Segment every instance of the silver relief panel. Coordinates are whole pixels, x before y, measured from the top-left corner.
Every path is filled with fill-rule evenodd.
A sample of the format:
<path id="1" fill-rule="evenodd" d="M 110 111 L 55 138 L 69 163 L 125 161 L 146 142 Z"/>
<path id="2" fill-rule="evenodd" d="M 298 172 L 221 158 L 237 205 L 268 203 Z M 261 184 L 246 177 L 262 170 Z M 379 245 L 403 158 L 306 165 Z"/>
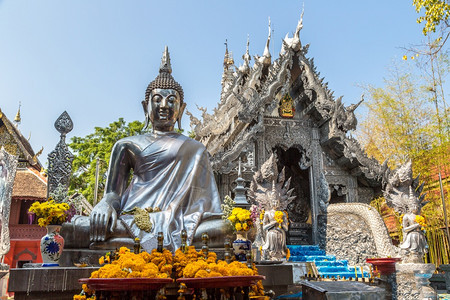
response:
<path id="1" fill-rule="evenodd" d="M 0 261 L 2 261 L 4 256 L 9 252 L 10 248 L 9 218 L 10 215 L 11 199 L 13 187 L 16 171 L 18 161 L 17 156 L 12 155 L 7 152 L 2 146 L 0 152 L 0 223 L 1 227 L 0 248 Z"/>

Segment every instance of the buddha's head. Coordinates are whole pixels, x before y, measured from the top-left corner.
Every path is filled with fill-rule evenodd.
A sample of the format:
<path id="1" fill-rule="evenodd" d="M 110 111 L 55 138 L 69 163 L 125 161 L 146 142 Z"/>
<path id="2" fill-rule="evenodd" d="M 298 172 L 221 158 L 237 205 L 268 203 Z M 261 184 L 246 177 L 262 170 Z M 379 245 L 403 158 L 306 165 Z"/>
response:
<path id="1" fill-rule="evenodd" d="M 153 130 L 164 131 L 164 132 L 173 131 L 175 123 L 178 121 L 178 125 L 180 128 L 182 114 L 186 105 L 183 101 L 184 94 L 181 85 L 175 81 L 171 74 L 172 70 L 171 67 L 169 53 L 166 45 L 162 59 L 159 74 L 148 86 L 145 95 L 145 99 L 142 103 L 146 117 L 146 125 L 151 122 L 152 124 Z"/>

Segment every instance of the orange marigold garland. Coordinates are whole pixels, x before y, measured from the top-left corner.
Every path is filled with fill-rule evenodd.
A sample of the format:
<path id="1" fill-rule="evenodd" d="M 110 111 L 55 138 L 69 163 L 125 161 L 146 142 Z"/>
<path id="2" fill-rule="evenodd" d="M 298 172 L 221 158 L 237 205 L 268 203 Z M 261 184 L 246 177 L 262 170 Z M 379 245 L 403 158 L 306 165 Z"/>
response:
<path id="1" fill-rule="evenodd" d="M 132 253 L 127 247 L 121 247 L 118 251 L 117 259 L 112 261 L 110 257 L 115 255 L 108 253 L 99 259 L 99 263 L 102 264 L 108 263 L 97 271 L 95 271 L 91 274 L 91 278 L 136 278 L 140 277 L 151 278 L 167 278 L 171 276 L 173 259 L 172 253 L 166 249 L 161 253 L 154 249 L 150 254 L 144 251 L 138 254 Z"/>
<path id="2" fill-rule="evenodd" d="M 211 277 L 234 276 L 244 276 L 259 275 L 255 266 L 253 263 L 253 268 L 248 268 L 246 264 L 236 261 L 229 264 L 221 260 L 217 260 L 217 254 L 209 251 L 206 260 L 202 251 L 197 251 L 194 246 L 189 246 L 186 253 L 178 249 L 173 256 L 169 250 L 164 249 L 162 253 L 154 249 L 151 253 L 143 252 L 136 254 L 132 252 L 126 247 L 122 247 L 115 253 L 108 253 L 104 256 L 100 258 L 99 263 L 104 265 L 98 270 L 91 273 L 91 278 L 169 278 L 172 274 L 176 278 L 200 278 Z M 251 287 L 251 291 L 252 295 L 263 295 L 263 289 L 262 282 L 259 280 L 257 284 Z M 93 299 L 91 298 L 86 298 L 84 290 L 87 286 L 83 290 L 82 294 L 74 296 L 74 299 Z"/>

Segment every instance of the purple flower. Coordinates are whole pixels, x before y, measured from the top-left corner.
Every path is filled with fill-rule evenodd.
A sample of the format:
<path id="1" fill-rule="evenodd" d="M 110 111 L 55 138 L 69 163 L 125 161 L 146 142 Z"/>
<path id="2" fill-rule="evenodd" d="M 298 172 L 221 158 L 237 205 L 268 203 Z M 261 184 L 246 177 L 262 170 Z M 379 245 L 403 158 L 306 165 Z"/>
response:
<path id="1" fill-rule="evenodd" d="M 253 219 L 253 223 L 256 223 L 259 218 L 261 208 L 260 204 L 259 206 L 253 205 L 250 207 L 251 217 L 252 221 Z"/>
<path id="2" fill-rule="evenodd" d="M 69 209 L 65 211 L 66 217 L 67 215 L 66 222 L 71 222 L 72 217 L 76 214 L 76 210 L 73 204 L 70 204 L 70 205 Z"/>

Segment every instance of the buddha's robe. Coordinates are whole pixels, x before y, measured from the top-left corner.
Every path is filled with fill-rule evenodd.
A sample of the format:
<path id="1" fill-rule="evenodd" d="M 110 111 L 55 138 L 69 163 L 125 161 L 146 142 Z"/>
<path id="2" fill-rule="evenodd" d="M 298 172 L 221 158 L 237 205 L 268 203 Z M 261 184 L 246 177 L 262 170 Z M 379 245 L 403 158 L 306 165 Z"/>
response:
<path id="1" fill-rule="evenodd" d="M 121 140 L 116 144 L 127 143 L 133 144 L 133 158 L 124 155 L 122 159 L 132 161 L 133 177 L 128 187 L 121 197 L 121 212 L 129 211 L 136 207 L 144 208 L 151 207 L 158 207 L 162 211 L 149 213 L 153 227 L 150 233 L 143 231 L 135 224 L 133 215 L 121 214 L 119 217 L 134 236 L 140 238 L 142 247 L 147 251 L 156 248 L 158 231 L 164 233 L 164 247 L 174 250 L 180 247 L 181 241 L 180 233 L 182 229 L 186 229 L 189 243 L 191 242 L 195 231 L 202 219 L 205 212 L 217 214 L 221 212 L 220 200 L 207 152 L 204 146 L 198 142 L 180 134 L 171 132 L 157 135 L 150 134 L 130 137 Z"/>

